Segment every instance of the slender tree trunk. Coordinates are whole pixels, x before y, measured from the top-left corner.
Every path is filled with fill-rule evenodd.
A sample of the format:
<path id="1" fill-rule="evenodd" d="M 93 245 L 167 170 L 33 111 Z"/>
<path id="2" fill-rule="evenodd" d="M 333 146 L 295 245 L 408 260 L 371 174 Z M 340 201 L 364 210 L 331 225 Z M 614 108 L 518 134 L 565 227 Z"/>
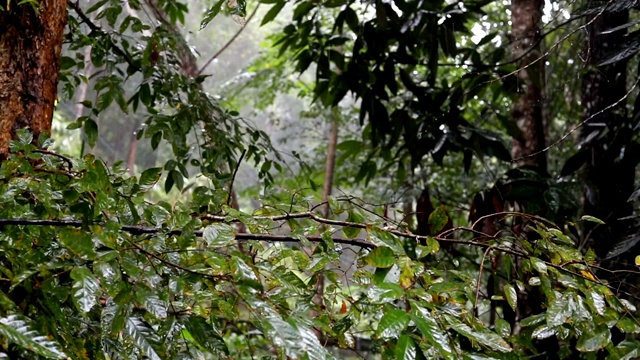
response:
<path id="1" fill-rule="evenodd" d="M 511 9 L 512 32 L 511 37 L 512 42 L 511 51 L 519 70 L 517 74 L 520 87 L 519 96 L 512 108 L 512 117 L 521 131 L 519 138 L 513 140 L 513 159 L 519 159 L 518 165 L 534 166 L 542 173 L 547 172 L 547 165 L 546 154 L 542 151 L 545 147 L 545 134 L 543 116 L 543 92 L 545 80 L 545 72 L 544 59 L 542 55 L 542 42 L 541 29 L 544 0 L 512 0 Z"/>
<path id="2" fill-rule="evenodd" d="M 323 210 L 324 217 L 327 218 L 330 214 L 330 208 L 328 202 L 329 196 L 331 196 L 333 186 L 335 163 L 337 142 L 338 138 L 339 126 L 337 121 L 333 120 L 331 126 L 328 142 L 328 151 L 325 166 L 325 177 L 324 182 L 322 199 L 326 204 Z"/>
<path id="3" fill-rule="evenodd" d="M 336 109 L 332 109 L 332 121 L 328 141 L 328 151 L 325 163 L 325 174 L 322 199 L 325 204 L 323 208 L 323 215 L 326 219 L 330 214 L 330 207 L 328 201 L 332 191 L 335 168 L 336 148 L 338 139 L 339 127 L 338 121 L 334 119 L 333 112 Z M 320 308 L 324 308 L 324 303 L 325 277 L 321 274 L 317 274 L 317 281 L 315 285 L 316 292 L 312 302 Z M 311 317 L 314 318 L 319 314 L 314 309 L 311 313 Z M 322 339 L 321 331 L 316 331 L 316 334 L 321 341 Z"/>
<path id="4" fill-rule="evenodd" d="M 135 172 L 135 166 L 137 154 L 137 131 L 140 131 L 141 121 L 137 120 L 132 127 L 128 153 L 127 158 L 127 164 L 128 172 L 130 176 L 134 176 Z"/>
<path id="5" fill-rule="evenodd" d="M 28 128 L 33 131 L 36 139 L 39 133 L 50 133 L 59 76 L 62 42 L 67 16 L 67 2 L 63 0 L 40 1 L 38 12 L 29 3 L 18 6 L 18 1 L 10 1 L 4 11 L 0 11 L 0 158 L 5 158 L 8 153 L 9 143 L 17 129 Z"/>

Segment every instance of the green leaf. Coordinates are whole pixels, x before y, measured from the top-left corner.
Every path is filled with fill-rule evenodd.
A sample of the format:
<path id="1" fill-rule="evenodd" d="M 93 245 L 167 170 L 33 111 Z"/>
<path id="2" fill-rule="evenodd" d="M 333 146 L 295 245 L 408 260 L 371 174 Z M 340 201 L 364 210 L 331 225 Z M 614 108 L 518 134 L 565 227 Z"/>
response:
<path id="1" fill-rule="evenodd" d="M 149 294 L 144 296 L 144 301 L 145 307 L 149 313 L 150 313 L 158 319 L 165 319 L 167 316 L 167 306 L 166 302 L 160 299 L 157 295 L 153 294 Z"/>
<path id="2" fill-rule="evenodd" d="M 214 326 L 210 324 L 202 317 L 194 315 L 190 315 L 182 318 L 180 321 L 185 327 L 191 336 L 193 343 L 201 349 L 220 355 L 229 355 L 229 350 L 221 335 L 219 330 Z"/>
<path id="3" fill-rule="evenodd" d="M 395 352 L 396 354 L 396 359 L 401 360 L 411 360 L 416 359 L 417 355 L 416 346 L 412 339 L 408 335 L 404 334 L 398 339 Z"/>
<path id="4" fill-rule="evenodd" d="M 544 313 L 531 316 L 526 318 L 521 321 L 521 326 L 525 327 L 534 326 L 543 323 L 545 320 L 545 314 Z"/>
<path id="5" fill-rule="evenodd" d="M 598 315 L 604 316 L 606 308 L 605 297 L 594 288 L 587 290 L 586 294 L 586 300 L 589 305 L 595 310 Z"/>
<path id="6" fill-rule="evenodd" d="M 203 232 L 203 238 L 206 242 L 208 246 L 215 247 L 225 247 L 236 244 L 235 237 L 236 233 L 235 229 L 231 226 L 227 224 L 221 223 L 215 223 L 206 227 Z"/>
<path id="7" fill-rule="evenodd" d="M 436 294 L 447 293 L 451 293 L 455 291 L 459 291 L 465 288 L 466 284 L 462 282 L 453 280 L 449 280 L 447 281 L 439 282 L 431 285 L 428 292 Z"/>
<path id="8" fill-rule="evenodd" d="M 588 215 L 583 215 L 581 218 L 582 221 L 587 221 L 592 222 L 603 225 L 605 224 L 605 222 L 595 217 Z"/>
<path id="9" fill-rule="evenodd" d="M 31 144 L 33 140 L 33 133 L 30 131 L 26 129 L 19 129 L 16 134 L 18 139 L 19 143 L 26 145 Z"/>
<path id="10" fill-rule="evenodd" d="M 378 247 L 371 251 L 364 259 L 367 264 L 373 266 L 377 268 L 390 268 L 395 264 L 396 260 L 396 256 L 390 248 L 382 246 L 383 247 Z"/>
<path id="11" fill-rule="evenodd" d="M 429 216 L 428 221 L 428 225 L 432 236 L 439 234 L 446 225 L 449 220 L 447 214 L 442 205 L 441 205 L 432 212 Z"/>
<path id="12" fill-rule="evenodd" d="M 299 340 L 296 343 L 298 355 L 294 358 L 307 358 L 310 360 L 326 360 L 331 358 L 328 352 L 318 339 L 317 335 L 315 333 L 309 326 L 305 325 L 306 319 L 302 320 L 290 317 L 287 321 L 298 333 Z"/>
<path id="13" fill-rule="evenodd" d="M 546 263 L 541 260 L 540 259 L 535 257 L 531 257 L 529 260 L 533 268 L 537 271 L 542 274 L 547 274 L 547 267 Z"/>
<path id="14" fill-rule="evenodd" d="M 576 346 L 576 349 L 582 352 L 591 352 L 596 351 L 602 349 L 608 345 L 611 341 L 611 334 L 609 329 L 606 325 L 602 325 L 595 329 L 593 332 L 589 331 L 584 332 L 578 339 Z"/>
<path id="15" fill-rule="evenodd" d="M 572 321 L 571 319 L 574 314 L 574 309 L 576 309 L 577 305 L 573 295 L 570 293 L 563 294 L 556 292 L 556 299 L 550 305 L 546 313 L 547 325 L 551 327 L 559 326 L 567 322 Z"/>
<path id="16" fill-rule="evenodd" d="M 511 326 L 506 320 L 499 318 L 495 320 L 495 325 L 496 331 L 500 337 L 507 337 L 511 335 Z"/>
<path id="17" fill-rule="evenodd" d="M 150 168 L 143 171 L 141 175 L 138 183 L 142 189 L 147 189 L 152 186 L 156 184 L 160 177 L 162 172 L 162 168 L 158 167 Z"/>
<path id="18" fill-rule="evenodd" d="M 175 185 L 178 190 L 182 190 L 184 186 L 184 177 L 182 173 L 180 171 L 176 170 L 171 170 L 168 175 L 169 176 L 173 179 Z"/>
<path id="19" fill-rule="evenodd" d="M 515 289 L 512 285 L 508 284 L 507 284 L 505 285 L 504 286 L 504 291 L 506 299 L 511 308 L 515 311 L 517 306 L 517 294 Z"/>
<path id="20" fill-rule="evenodd" d="M 502 338 L 496 334 L 487 330 L 483 331 L 474 330 L 467 325 L 460 322 L 456 319 L 455 321 L 452 321 L 451 328 L 469 339 L 478 343 L 494 351 L 502 352 L 504 353 L 513 351 L 508 343 Z"/>
<path id="21" fill-rule="evenodd" d="M 261 26 L 262 26 L 272 21 L 278 14 L 282 9 L 286 3 L 286 1 L 279 1 L 266 13 L 260 25 Z"/>
<path id="22" fill-rule="evenodd" d="M 73 296 L 76 306 L 84 313 L 88 313 L 97 303 L 97 297 L 99 288 L 100 288 L 98 280 L 87 268 L 78 266 L 73 268 L 70 275 L 73 280 L 74 280 L 72 288 L 73 292 Z"/>
<path id="23" fill-rule="evenodd" d="M 379 247 L 387 246 L 392 249 L 395 253 L 400 254 L 404 254 L 403 241 L 398 239 L 396 236 L 388 232 L 377 227 L 367 227 L 367 238 L 375 245 Z"/>
<path id="24" fill-rule="evenodd" d="M 449 335 L 440 327 L 438 323 L 427 310 L 417 305 L 417 303 L 411 300 L 411 308 L 415 311 L 411 314 L 411 318 L 424 337 L 426 337 L 429 344 L 435 348 L 441 356 L 448 360 L 451 359 L 456 359 L 457 357 L 450 345 Z"/>
<path id="25" fill-rule="evenodd" d="M 626 339 L 619 343 L 615 348 L 610 346 L 606 348 L 609 353 L 608 358 L 613 359 L 627 360 L 638 359 L 640 356 L 640 342 L 636 340 Z"/>
<path id="26" fill-rule="evenodd" d="M 225 0 L 219 0 L 212 6 L 206 11 L 201 22 L 200 29 L 201 30 L 205 28 L 218 14 L 221 10 L 223 4 Z"/>
<path id="27" fill-rule="evenodd" d="M 430 236 L 427 239 L 427 246 L 426 246 L 428 253 L 432 254 L 436 254 L 440 249 L 440 244 L 437 240 Z"/>
<path id="28" fill-rule="evenodd" d="M 98 128 L 97 124 L 94 120 L 90 119 L 87 119 L 84 123 L 84 131 L 87 138 L 88 143 L 90 147 L 94 147 L 96 145 L 98 137 Z"/>
<path id="29" fill-rule="evenodd" d="M 138 317 L 131 317 L 127 319 L 125 331 L 125 335 L 131 338 L 142 353 L 151 360 L 159 360 L 163 359 L 159 356 L 157 348 L 160 348 L 160 341 L 157 335 L 151 326 L 142 319 Z"/>
<path id="30" fill-rule="evenodd" d="M 30 324 L 20 315 L 8 315 L 10 316 L 0 318 L 0 336 L 4 338 L 9 342 L 17 345 L 26 350 L 29 350 L 43 357 L 53 359 L 65 359 L 68 357 L 59 349 L 60 347 L 57 342 L 49 340 L 48 336 L 42 336 L 36 331 L 31 329 Z"/>
<path id="31" fill-rule="evenodd" d="M 575 244 L 574 243 L 568 236 L 562 233 L 559 229 L 552 228 L 548 229 L 548 232 L 554 235 L 554 240 L 555 240 L 560 243 L 571 245 Z"/>
<path id="32" fill-rule="evenodd" d="M 60 63 L 61 69 L 63 70 L 67 70 L 75 66 L 76 66 L 76 62 L 73 58 L 66 56 L 62 56 Z"/>
<path id="33" fill-rule="evenodd" d="M 95 259 L 97 255 L 94 249 L 94 244 L 92 236 L 78 229 L 65 229 L 59 232 L 59 240 L 66 248 L 79 257 L 91 260 Z M 84 216 L 90 216 L 90 214 L 85 213 Z"/>
<path id="34" fill-rule="evenodd" d="M 409 324 L 410 318 L 406 311 L 398 309 L 394 309 L 389 311 L 385 312 L 380 321 L 376 330 L 376 336 L 383 339 L 388 338 L 398 338 L 403 330 L 404 331 L 408 324 Z"/>
<path id="35" fill-rule="evenodd" d="M 344 237 L 352 239 L 357 237 L 361 231 L 361 228 L 355 227 L 348 227 L 348 226 L 343 228 Z M 359 214 L 354 211 L 349 211 L 348 216 L 346 220 L 347 222 L 358 223 L 362 223 L 364 222 L 364 218 Z"/>
<path id="36" fill-rule="evenodd" d="M 150 141 L 152 149 L 155 150 L 157 149 L 161 141 L 163 136 L 163 132 L 161 131 L 156 131 L 152 136 Z"/>
<path id="37" fill-rule="evenodd" d="M 537 339 L 544 339 L 548 338 L 557 334 L 557 332 L 555 328 L 554 327 L 550 327 L 546 325 L 542 325 L 535 329 L 532 333 L 532 338 Z"/>
<path id="38" fill-rule="evenodd" d="M 640 333 L 640 325 L 636 319 L 630 317 L 626 317 L 616 322 L 616 326 L 621 332 L 625 333 L 636 334 Z"/>

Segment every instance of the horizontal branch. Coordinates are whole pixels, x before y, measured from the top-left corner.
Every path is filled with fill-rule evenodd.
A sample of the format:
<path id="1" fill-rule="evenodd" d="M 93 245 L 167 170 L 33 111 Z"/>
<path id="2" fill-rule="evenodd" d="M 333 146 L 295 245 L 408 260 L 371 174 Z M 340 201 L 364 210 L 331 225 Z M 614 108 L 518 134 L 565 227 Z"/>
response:
<path id="1" fill-rule="evenodd" d="M 324 218 L 312 212 L 302 212 L 300 213 L 290 213 L 281 215 L 265 216 L 252 216 L 251 218 L 255 220 L 262 220 L 281 221 L 297 219 L 309 219 L 322 224 L 344 227 L 350 227 L 364 229 L 369 229 L 376 226 L 371 224 L 351 222 Z M 471 229 L 463 227 L 458 227 L 450 230 L 437 236 L 432 236 L 438 241 L 479 247 L 485 249 L 490 248 L 499 251 L 517 256 L 528 257 L 527 253 L 510 248 L 494 245 L 487 242 L 482 242 L 456 239 L 448 237 L 448 235 L 458 230 L 465 231 L 470 231 L 474 233 L 480 232 L 473 230 L 474 224 Z M 395 229 L 382 229 L 385 231 L 396 236 L 410 239 L 414 239 L 418 242 L 426 242 L 428 236 L 419 235 Z M 209 215 L 202 215 L 200 219 L 216 222 L 240 222 L 243 220 L 237 219 L 231 219 L 227 216 Z M 503 212 L 488 216 L 514 216 L 523 214 L 515 212 Z M 376 246 L 363 240 L 355 240 L 360 244 L 364 242 L 369 244 L 373 247 Z M 495 237 L 480 233 L 484 237 L 489 238 Z M 337 242 L 338 238 L 333 240 Z M 537 218 L 537 216 L 529 216 Z"/>
<path id="2" fill-rule="evenodd" d="M 0 220 L 0 226 L 12 225 L 35 226 L 72 227 L 80 228 L 84 223 L 80 220 L 49 220 L 41 219 L 5 218 Z M 300 238 L 286 235 L 236 233 L 234 238 L 238 241 L 252 241 L 250 240 L 273 242 L 300 242 Z M 134 235 L 157 234 L 180 235 L 184 232 L 180 230 L 173 230 L 166 233 L 164 229 L 155 227 L 128 225 L 123 225 L 119 228 L 125 232 Z M 356 239 L 332 238 L 333 242 L 339 244 L 356 246 L 368 249 L 373 249 L 377 246 L 366 240 Z M 317 243 L 325 241 L 319 236 L 304 236 L 308 241 Z M 193 234 L 198 237 L 203 237 L 203 231 L 193 231 Z M 87 225 L 95 225 L 104 226 L 105 222 L 94 222 Z"/>
<path id="3" fill-rule="evenodd" d="M 268 219 L 276 221 L 301 218 L 309 218 L 320 223 L 348 227 L 354 227 L 364 229 L 371 228 L 372 224 L 366 224 L 334 220 L 323 218 L 311 212 L 272 216 L 254 216 L 253 219 L 260 220 Z M 0 226 L 11 225 L 46 226 L 63 227 L 82 227 L 84 223 L 80 220 L 57 220 L 10 218 L 0 219 Z M 497 251 L 523 257 L 529 257 L 526 253 L 518 250 L 484 242 L 448 238 L 441 236 L 434 236 L 437 241 L 479 247 L 485 249 L 490 248 Z M 300 242 L 300 238 L 288 235 L 236 233 L 234 238 L 239 241 L 295 242 Z M 120 230 L 135 235 L 155 234 L 178 235 L 182 234 L 183 230 L 173 230 L 166 232 L 163 228 L 145 226 L 127 225 L 121 225 Z M 359 239 L 332 238 L 333 243 L 356 246 L 367 249 L 373 249 L 378 247 L 369 240 Z M 419 242 L 426 242 L 428 237 L 392 229 L 385 229 L 388 233 L 404 238 L 413 239 Z M 222 216 L 206 215 L 203 219 L 219 222 L 238 222 L 241 220 L 226 218 Z M 319 236 L 304 236 L 308 241 L 316 243 L 324 242 L 323 238 Z M 192 232 L 196 237 L 202 237 L 203 231 L 198 230 Z M 87 225 L 98 225 L 103 226 L 105 222 L 95 222 Z"/>

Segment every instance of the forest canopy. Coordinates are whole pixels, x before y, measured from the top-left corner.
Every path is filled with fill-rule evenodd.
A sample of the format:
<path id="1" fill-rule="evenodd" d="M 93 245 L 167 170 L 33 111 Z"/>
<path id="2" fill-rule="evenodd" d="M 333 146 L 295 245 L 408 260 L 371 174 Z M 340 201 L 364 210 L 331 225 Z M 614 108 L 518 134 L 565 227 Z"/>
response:
<path id="1" fill-rule="evenodd" d="M 640 357 L 640 327 L 636 308 L 640 302 L 640 223 L 637 215 L 640 108 L 639 89 L 640 15 L 637 1 L 429 0 L 261 0 L 87 0 L 79 1 L 9 0 L 0 4 L 0 356 L 12 359 L 230 359 L 259 358 L 504 359 L 541 358 L 630 359 Z"/>

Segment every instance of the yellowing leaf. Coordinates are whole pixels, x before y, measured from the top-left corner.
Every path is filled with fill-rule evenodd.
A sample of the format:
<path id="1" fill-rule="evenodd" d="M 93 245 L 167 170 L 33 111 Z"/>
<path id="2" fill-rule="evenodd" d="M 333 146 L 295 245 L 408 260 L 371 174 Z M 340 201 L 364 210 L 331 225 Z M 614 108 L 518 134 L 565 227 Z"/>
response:
<path id="1" fill-rule="evenodd" d="M 580 270 L 580 272 L 584 277 L 589 279 L 590 280 L 595 281 L 596 279 L 592 272 L 587 270 Z"/>

